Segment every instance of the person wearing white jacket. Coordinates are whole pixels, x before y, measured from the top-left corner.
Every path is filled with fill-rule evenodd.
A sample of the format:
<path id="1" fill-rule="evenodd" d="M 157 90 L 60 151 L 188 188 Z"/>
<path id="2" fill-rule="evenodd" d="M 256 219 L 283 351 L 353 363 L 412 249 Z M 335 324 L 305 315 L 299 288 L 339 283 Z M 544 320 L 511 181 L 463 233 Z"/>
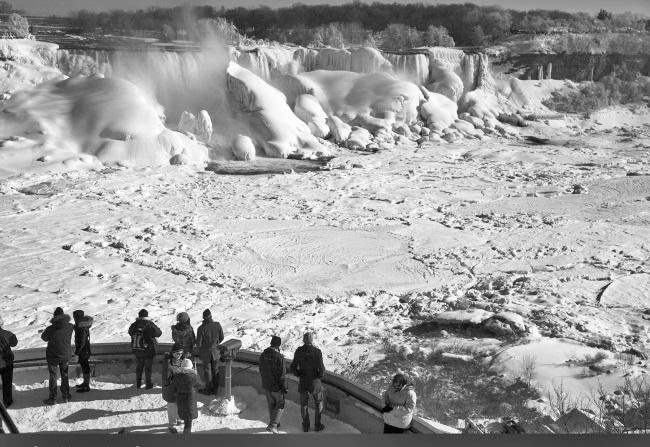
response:
<path id="1" fill-rule="evenodd" d="M 403 373 L 398 373 L 394 375 L 391 384 L 383 394 L 383 400 L 384 406 L 382 409 L 384 424 L 384 433 L 403 433 L 407 431 L 410 426 L 416 406 L 416 395 L 413 385 L 409 383 L 406 377 Z"/>

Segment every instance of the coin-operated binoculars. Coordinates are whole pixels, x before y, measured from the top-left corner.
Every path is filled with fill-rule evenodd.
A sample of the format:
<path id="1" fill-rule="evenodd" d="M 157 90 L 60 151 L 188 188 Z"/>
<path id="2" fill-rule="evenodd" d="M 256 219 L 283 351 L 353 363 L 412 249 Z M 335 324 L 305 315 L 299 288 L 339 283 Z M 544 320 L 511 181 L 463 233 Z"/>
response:
<path id="1" fill-rule="evenodd" d="M 221 356 L 221 361 L 224 366 L 225 371 L 219 375 L 224 378 L 223 387 L 223 393 L 218 394 L 226 399 L 230 399 L 232 394 L 232 363 L 242 345 L 241 340 L 231 339 L 224 342 L 218 346 Z M 220 389 L 222 384 L 220 383 Z"/>

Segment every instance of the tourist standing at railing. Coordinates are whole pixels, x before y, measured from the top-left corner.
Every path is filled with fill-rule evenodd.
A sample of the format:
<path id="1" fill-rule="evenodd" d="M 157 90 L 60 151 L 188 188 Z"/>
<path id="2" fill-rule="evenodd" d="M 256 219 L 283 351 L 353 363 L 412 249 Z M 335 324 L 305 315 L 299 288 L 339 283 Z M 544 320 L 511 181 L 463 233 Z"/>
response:
<path id="1" fill-rule="evenodd" d="M 184 351 L 184 358 L 192 358 L 194 346 L 196 339 L 194 330 L 191 325 L 189 316 L 186 312 L 182 312 L 177 315 L 177 324 L 171 327 L 172 335 L 172 339 L 174 343 L 178 343 Z"/>
<path id="2" fill-rule="evenodd" d="M 93 317 L 85 315 L 83 310 L 76 310 L 73 312 L 74 326 L 74 331 L 75 349 L 74 353 L 78 359 L 78 363 L 81 367 L 83 376 L 83 382 L 77 386 L 77 392 L 81 393 L 90 391 L 90 373 L 91 371 L 89 361 L 91 355 L 90 334 L 90 328 L 93 323 Z"/>
<path id="3" fill-rule="evenodd" d="M 145 308 L 138 312 L 138 318 L 134 321 L 129 328 L 128 333 L 131 337 L 131 347 L 136 359 L 136 387 L 141 389 L 143 370 L 145 377 L 145 388 L 149 389 L 153 388 L 152 375 L 153 360 L 156 354 L 157 348 L 157 338 L 161 336 L 162 332 L 148 316 L 148 312 Z"/>
<path id="4" fill-rule="evenodd" d="M 281 338 L 277 336 L 272 336 L 270 346 L 264 350 L 259 359 L 259 368 L 262 381 L 262 386 L 265 391 L 269 413 L 269 423 L 266 429 L 273 433 L 278 433 L 278 428 L 280 424 L 280 419 L 285 406 L 285 396 L 288 392 L 288 387 L 284 355 L 280 354 Z"/>
<path id="5" fill-rule="evenodd" d="M 162 398 L 167 402 L 168 422 L 168 428 L 171 433 L 177 433 L 176 425 L 179 423 L 176 390 L 173 384 L 173 375 L 179 373 L 182 365 L 183 355 L 183 351 L 179 344 L 174 344 L 170 352 L 165 354 L 162 364 Z"/>
<path id="6" fill-rule="evenodd" d="M 391 384 L 383 394 L 383 400 L 384 406 L 382 409 L 384 424 L 384 433 L 403 433 L 407 431 L 411 424 L 415 409 L 416 403 L 416 395 L 413 385 L 409 383 L 405 375 L 401 373 L 396 373 L 393 378 Z"/>
<path id="7" fill-rule="evenodd" d="M 68 369 L 70 360 L 72 356 L 72 351 L 71 346 L 74 327 L 70 322 L 70 316 L 64 313 L 62 307 L 57 307 L 54 312 L 51 324 L 43 332 L 41 336 L 42 340 L 47 342 L 46 354 L 49 376 L 49 398 L 43 401 L 47 405 L 53 405 L 56 403 L 57 389 L 57 369 L 59 370 L 61 381 L 60 385 L 63 402 L 67 403 L 71 398 L 68 379 Z"/>
<path id="8" fill-rule="evenodd" d="M 198 382 L 198 378 L 191 359 L 183 359 L 180 371 L 172 376 L 172 384 L 175 390 L 179 418 L 184 421 L 184 427 L 183 434 L 191 434 L 192 420 L 198 418 L 197 397 L 196 390 Z"/>
<path id="9" fill-rule="evenodd" d="M 4 406 L 8 408 L 13 403 L 12 394 L 13 370 L 14 362 L 14 355 L 11 348 L 16 346 L 18 342 L 17 337 L 11 332 L 3 328 L 4 323 L 2 318 L 0 315 L 0 380 L 2 380 L 2 394 Z"/>
<path id="10" fill-rule="evenodd" d="M 224 334 L 220 323 L 213 321 L 210 309 L 205 309 L 203 313 L 203 321 L 197 330 L 196 344 L 198 348 L 200 358 L 202 362 L 203 377 L 205 382 L 205 387 L 198 391 L 203 394 L 212 394 L 217 395 L 219 382 L 218 371 L 220 358 L 219 345 L 224 339 Z"/>
<path id="11" fill-rule="evenodd" d="M 308 408 L 309 396 L 312 395 L 315 405 L 315 431 L 321 431 L 325 428 L 321 421 L 321 416 L 323 408 L 323 389 L 321 380 L 325 371 L 321 350 L 313 346 L 313 337 L 311 333 L 305 333 L 303 337 L 303 346 L 300 346 L 295 352 L 291 368 L 292 372 L 299 377 L 299 387 L 301 412 L 303 431 L 308 432 L 310 428 L 310 421 Z"/>

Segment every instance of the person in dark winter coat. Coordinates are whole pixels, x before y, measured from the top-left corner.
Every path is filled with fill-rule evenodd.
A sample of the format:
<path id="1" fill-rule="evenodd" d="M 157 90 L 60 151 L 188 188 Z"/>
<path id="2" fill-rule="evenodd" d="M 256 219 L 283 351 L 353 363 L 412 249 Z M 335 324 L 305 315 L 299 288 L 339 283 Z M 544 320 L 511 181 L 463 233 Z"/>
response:
<path id="1" fill-rule="evenodd" d="M 191 359 L 183 359 L 180 371 L 173 375 L 172 384 L 176 394 L 176 400 L 179 418 L 184 421 L 184 434 L 191 434 L 192 420 L 198 418 L 197 397 L 196 389 L 198 382 L 198 378 L 196 372 L 194 371 Z"/>
<path id="2" fill-rule="evenodd" d="M 131 337 L 132 352 L 136 355 L 136 387 L 141 389 L 142 383 L 142 374 L 144 369 L 146 389 L 152 389 L 153 385 L 151 377 L 152 373 L 153 362 L 157 349 L 157 342 L 156 338 L 161 336 L 162 332 L 153 322 L 148 316 L 148 312 L 145 308 L 138 312 L 138 318 L 134 321 L 129 328 L 128 333 Z"/>
<path id="3" fill-rule="evenodd" d="M 410 426 L 416 406 L 416 396 L 413 385 L 409 383 L 405 375 L 401 373 L 396 373 L 393 378 L 391 384 L 383 394 L 382 398 L 384 405 L 382 409 L 384 424 L 384 433 L 405 433 Z"/>
<path id="4" fill-rule="evenodd" d="M 15 347 L 18 342 L 17 337 L 10 331 L 3 329 L 4 323 L 0 315 L 0 378 L 2 381 L 2 396 L 4 406 L 8 408 L 13 402 L 12 393 L 12 389 L 14 362 L 14 355 L 11 348 Z"/>
<path id="5" fill-rule="evenodd" d="M 272 336 L 270 346 L 264 350 L 259 359 L 259 368 L 262 381 L 262 387 L 264 388 L 268 406 L 270 422 L 267 427 L 267 431 L 274 433 L 278 433 L 278 428 L 285 404 L 285 396 L 288 392 L 288 387 L 284 357 L 280 352 L 281 338 L 277 336 Z"/>
<path id="6" fill-rule="evenodd" d="M 300 394 L 300 401 L 303 431 L 308 432 L 310 427 L 310 422 L 308 409 L 309 395 L 313 397 L 315 405 L 315 431 L 321 431 L 325 428 L 321 421 L 321 416 L 323 409 L 323 389 L 321 380 L 325 371 L 321 350 L 313 346 L 313 337 L 311 333 L 305 333 L 303 337 L 303 346 L 300 346 L 295 352 L 291 368 L 292 372 L 299 377 L 299 383 L 298 390 Z"/>
<path id="7" fill-rule="evenodd" d="M 162 364 L 162 398 L 167 402 L 168 420 L 168 428 L 171 433 L 177 433 L 176 425 L 178 425 L 178 410 L 176 400 L 176 391 L 173 385 L 173 375 L 179 373 L 182 365 L 183 357 L 183 351 L 179 344 L 174 344 L 170 352 L 165 354 Z"/>
<path id="8" fill-rule="evenodd" d="M 61 392 L 64 402 L 68 402 L 71 398 L 68 379 L 68 372 L 69 362 L 72 356 L 71 343 L 74 328 L 70 321 L 70 316 L 63 313 L 62 307 L 57 307 L 54 312 L 53 317 L 50 321 L 51 325 L 46 328 L 41 335 L 42 340 L 47 342 L 46 354 L 49 376 L 49 398 L 43 401 L 47 405 L 52 405 L 56 403 L 57 389 L 57 367 L 59 371 L 61 379 Z"/>
<path id="9" fill-rule="evenodd" d="M 172 333 L 172 340 L 180 345 L 184 352 L 184 358 L 193 358 L 193 350 L 196 339 L 194 330 L 191 325 L 189 316 L 186 312 L 182 312 L 177 315 L 177 324 L 171 327 Z"/>
<path id="10" fill-rule="evenodd" d="M 197 330 L 197 336 L 196 343 L 202 363 L 203 376 L 205 383 L 205 387 L 198 391 L 204 394 L 217 394 L 219 382 L 218 371 L 220 356 L 220 352 L 218 346 L 224 339 L 224 334 L 220 323 L 212 320 L 211 310 L 207 309 L 203 313 L 203 321 Z"/>
<path id="11" fill-rule="evenodd" d="M 90 336 L 89 330 L 93 323 L 93 317 L 85 315 L 83 310 L 76 310 L 73 312 L 74 326 L 74 331 L 75 349 L 74 353 L 78 358 L 78 362 L 81 367 L 83 375 L 83 383 L 77 386 L 77 392 L 81 393 L 90 391 L 90 371 L 89 359 L 91 355 Z"/>

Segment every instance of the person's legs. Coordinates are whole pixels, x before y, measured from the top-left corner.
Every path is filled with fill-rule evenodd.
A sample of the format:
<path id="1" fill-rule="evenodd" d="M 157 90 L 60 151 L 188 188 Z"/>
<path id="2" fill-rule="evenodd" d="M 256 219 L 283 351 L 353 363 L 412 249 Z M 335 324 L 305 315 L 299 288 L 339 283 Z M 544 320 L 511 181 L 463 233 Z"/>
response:
<path id="1" fill-rule="evenodd" d="M 308 409 L 309 399 L 309 395 L 310 393 L 306 391 L 302 391 L 300 394 L 300 408 L 302 420 L 303 431 L 309 431 L 310 423 L 309 413 Z"/>
<path id="2" fill-rule="evenodd" d="M 271 391 L 265 389 L 265 398 L 266 398 L 269 417 L 269 423 L 266 429 L 270 429 L 272 422 L 273 418 L 273 414 L 275 406 L 275 400 Z"/>
<path id="3" fill-rule="evenodd" d="M 0 375 L 2 382 L 2 388 L 3 402 L 5 407 L 9 407 L 13 403 L 12 394 L 13 368 L 13 364 L 9 364 L 4 368 L 0 369 Z"/>
<path id="4" fill-rule="evenodd" d="M 184 420 L 184 427 L 183 434 L 191 434 L 192 422 L 191 418 L 186 420 Z"/>
<path id="5" fill-rule="evenodd" d="M 49 400 L 55 400 L 57 395 L 57 368 L 58 364 L 53 361 L 48 361 L 47 364 L 48 364 L 49 382 L 48 384 L 49 388 Z"/>
<path id="6" fill-rule="evenodd" d="M 144 358 L 142 354 L 137 353 L 135 354 L 136 358 L 136 384 L 137 388 L 140 388 L 142 384 L 142 376 L 145 363 Z"/>
<path id="7" fill-rule="evenodd" d="M 318 384 L 319 385 L 315 386 L 313 396 L 315 404 L 315 424 L 314 426 L 316 431 L 321 431 L 324 429 L 324 425 L 321 422 L 321 417 L 323 409 L 323 390 L 322 385 Z"/>
<path id="8" fill-rule="evenodd" d="M 78 392 L 85 392 L 90 391 L 89 382 L 90 384 L 90 371 L 89 356 L 79 356 L 78 362 L 81 367 L 83 375 L 83 383 L 80 385 L 78 385 Z"/>
<path id="9" fill-rule="evenodd" d="M 218 395 L 219 379 L 218 369 L 219 365 L 219 360 L 214 358 L 210 360 L 211 380 L 212 392 L 214 395 Z"/>
<path id="10" fill-rule="evenodd" d="M 146 388 L 149 389 L 153 388 L 152 377 L 153 361 L 153 357 L 151 356 L 147 356 L 144 360 L 144 368 L 145 380 Z"/>
<path id="11" fill-rule="evenodd" d="M 274 406 L 273 411 L 271 417 L 271 424 L 272 429 L 277 429 L 280 424 L 280 419 L 284 410 L 284 395 L 280 392 L 274 392 Z"/>
<path id="12" fill-rule="evenodd" d="M 60 371 L 61 381 L 61 392 L 64 399 L 70 399 L 71 396 L 70 393 L 68 377 L 69 361 L 61 361 L 58 366 Z"/>
<path id="13" fill-rule="evenodd" d="M 175 403 L 169 402 L 168 404 L 167 402 L 168 423 L 170 427 L 174 427 L 176 425 L 178 417 L 178 413 L 177 404 Z"/>

